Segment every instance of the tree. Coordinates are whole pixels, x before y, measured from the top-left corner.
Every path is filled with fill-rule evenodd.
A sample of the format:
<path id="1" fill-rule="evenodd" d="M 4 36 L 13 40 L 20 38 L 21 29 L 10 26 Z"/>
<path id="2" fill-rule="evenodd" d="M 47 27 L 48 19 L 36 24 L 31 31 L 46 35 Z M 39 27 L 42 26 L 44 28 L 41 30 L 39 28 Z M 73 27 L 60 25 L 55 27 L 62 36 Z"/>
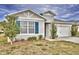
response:
<path id="1" fill-rule="evenodd" d="M 57 30 L 56 26 L 53 21 L 52 24 L 51 35 L 52 39 L 55 39 L 56 38 L 56 34 Z"/>
<path id="2" fill-rule="evenodd" d="M 78 28 L 76 24 L 73 24 L 71 27 L 71 34 L 72 36 L 76 36 Z"/>
<path id="3" fill-rule="evenodd" d="M 19 27 L 17 26 L 16 21 L 15 21 L 17 17 L 13 16 L 8 16 L 6 17 L 7 21 L 8 22 L 4 21 L 2 24 L 2 26 L 5 28 L 3 30 L 5 34 L 8 38 L 8 41 L 11 41 L 13 40 L 17 33 L 19 33 Z M 9 39 L 10 39 L 11 40 L 9 40 Z M 12 42 L 11 43 L 12 45 Z"/>

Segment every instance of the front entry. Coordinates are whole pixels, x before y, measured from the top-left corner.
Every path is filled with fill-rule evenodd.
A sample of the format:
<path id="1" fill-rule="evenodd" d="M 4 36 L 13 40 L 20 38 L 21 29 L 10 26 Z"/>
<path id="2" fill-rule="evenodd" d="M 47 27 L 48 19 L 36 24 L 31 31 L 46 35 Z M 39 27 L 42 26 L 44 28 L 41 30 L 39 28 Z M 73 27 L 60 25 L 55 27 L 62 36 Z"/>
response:
<path id="1" fill-rule="evenodd" d="M 48 24 L 47 22 L 46 27 L 46 38 L 51 38 L 51 24 Z"/>

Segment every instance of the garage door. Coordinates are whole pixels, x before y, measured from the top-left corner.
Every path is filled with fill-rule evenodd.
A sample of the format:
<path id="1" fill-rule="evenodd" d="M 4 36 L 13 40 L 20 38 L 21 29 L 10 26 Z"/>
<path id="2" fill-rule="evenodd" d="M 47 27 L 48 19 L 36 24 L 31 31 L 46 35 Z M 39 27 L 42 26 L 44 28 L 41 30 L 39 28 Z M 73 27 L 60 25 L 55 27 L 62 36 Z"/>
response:
<path id="1" fill-rule="evenodd" d="M 57 33 L 58 37 L 64 37 L 71 36 L 71 27 L 69 26 L 58 26 L 57 29 Z"/>

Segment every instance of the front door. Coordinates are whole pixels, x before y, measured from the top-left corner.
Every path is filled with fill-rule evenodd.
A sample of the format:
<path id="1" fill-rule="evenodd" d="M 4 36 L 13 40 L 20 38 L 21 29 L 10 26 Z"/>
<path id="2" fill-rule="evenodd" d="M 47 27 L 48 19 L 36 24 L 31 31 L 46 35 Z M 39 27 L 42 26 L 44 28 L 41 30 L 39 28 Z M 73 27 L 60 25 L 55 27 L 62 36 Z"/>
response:
<path id="1" fill-rule="evenodd" d="M 51 24 L 46 24 L 46 38 L 51 38 Z"/>

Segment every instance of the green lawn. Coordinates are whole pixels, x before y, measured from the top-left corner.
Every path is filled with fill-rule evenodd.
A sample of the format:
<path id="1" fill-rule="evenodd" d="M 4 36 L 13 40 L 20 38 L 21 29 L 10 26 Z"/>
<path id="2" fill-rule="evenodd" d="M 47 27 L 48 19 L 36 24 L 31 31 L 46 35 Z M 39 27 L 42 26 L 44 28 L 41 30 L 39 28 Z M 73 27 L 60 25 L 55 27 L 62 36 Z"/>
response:
<path id="1" fill-rule="evenodd" d="M 78 55 L 79 53 L 79 44 L 74 43 L 70 42 L 62 41 L 54 41 L 52 42 L 44 40 L 39 40 L 37 41 L 21 41 L 13 43 L 13 45 L 7 44 L 0 45 L 0 54 L 3 55 L 7 54 L 14 55 L 53 55 L 51 54 L 56 55 L 65 55 L 63 54 L 68 55 L 72 55 L 73 54 Z"/>

